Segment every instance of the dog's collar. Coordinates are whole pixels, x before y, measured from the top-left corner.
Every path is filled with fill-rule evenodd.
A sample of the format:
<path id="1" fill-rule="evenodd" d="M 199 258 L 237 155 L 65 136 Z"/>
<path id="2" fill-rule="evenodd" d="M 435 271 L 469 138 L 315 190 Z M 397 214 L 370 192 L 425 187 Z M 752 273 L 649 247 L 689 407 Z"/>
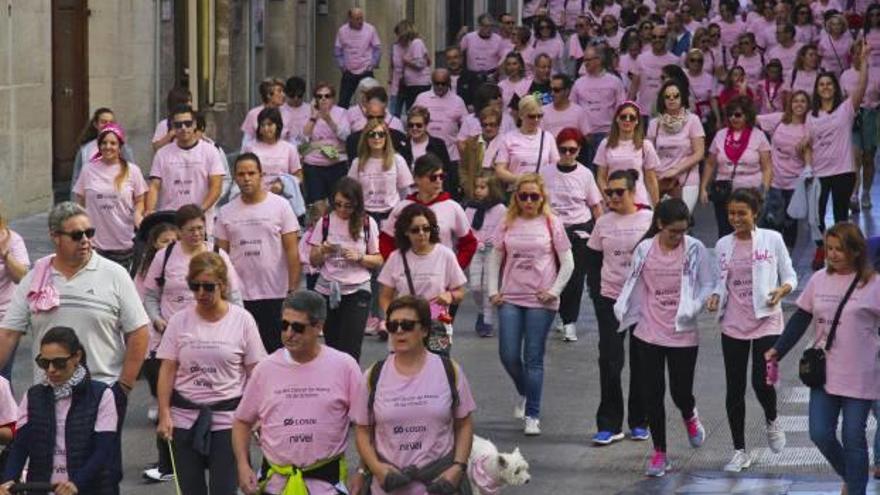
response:
<path id="1" fill-rule="evenodd" d="M 485 464 L 488 459 L 488 455 L 477 459 L 470 464 L 472 470 L 471 475 L 471 479 L 479 488 L 482 493 L 486 495 L 495 495 L 499 494 L 503 485 L 502 481 L 493 479 L 491 475 L 486 469 Z"/>

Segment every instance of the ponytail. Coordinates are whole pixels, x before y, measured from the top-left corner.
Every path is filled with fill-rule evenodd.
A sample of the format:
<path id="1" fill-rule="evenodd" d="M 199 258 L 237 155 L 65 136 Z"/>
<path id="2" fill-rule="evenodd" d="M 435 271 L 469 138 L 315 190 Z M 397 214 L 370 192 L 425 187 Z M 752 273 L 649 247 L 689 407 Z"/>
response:
<path id="1" fill-rule="evenodd" d="M 119 162 L 120 164 L 120 171 L 114 179 L 114 185 L 117 192 L 121 192 L 124 183 L 129 177 L 129 166 L 126 160 L 122 157 L 120 152 Z"/>
<path id="2" fill-rule="evenodd" d="M 686 203 L 681 198 L 669 198 L 660 202 L 655 208 L 650 228 L 648 230 L 636 245 L 640 244 L 642 241 L 653 238 L 661 229 L 660 224 L 667 225 L 679 221 L 690 221 L 691 215 Z"/>

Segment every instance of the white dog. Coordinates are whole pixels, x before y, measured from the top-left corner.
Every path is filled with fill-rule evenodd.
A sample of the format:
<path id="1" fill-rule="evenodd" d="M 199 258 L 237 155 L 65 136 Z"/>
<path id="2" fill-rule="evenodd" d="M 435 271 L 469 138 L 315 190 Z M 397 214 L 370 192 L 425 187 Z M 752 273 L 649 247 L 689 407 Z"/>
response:
<path id="1" fill-rule="evenodd" d="M 499 453 L 495 445 L 487 439 L 474 435 L 472 448 L 468 465 L 468 476 L 475 495 L 494 495 L 499 493 L 504 486 L 519 486 L 530 482 L 529 465 L 520 452 L 518 446 L 512 453 Z"/>

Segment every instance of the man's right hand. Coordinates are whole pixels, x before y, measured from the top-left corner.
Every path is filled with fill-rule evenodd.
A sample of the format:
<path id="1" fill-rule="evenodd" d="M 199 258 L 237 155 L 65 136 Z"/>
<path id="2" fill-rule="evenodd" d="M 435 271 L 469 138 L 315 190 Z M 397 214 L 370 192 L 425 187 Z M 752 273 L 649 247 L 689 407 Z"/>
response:
<path id="1" fill-rule="evenodd" d="M 167 322 L 163 319 L 161 318 L 157 318 L 153 323 L 154 328 L 158 333 L 163 334 L 167 326 Z"/>
<path id="2" fill-rule="evenodd" d="M 255 495 L 259 493 L 259 487 L 256 474 L 248 464 L 238 464 L 238 471 L 239 489 L 246 495 Z"/>

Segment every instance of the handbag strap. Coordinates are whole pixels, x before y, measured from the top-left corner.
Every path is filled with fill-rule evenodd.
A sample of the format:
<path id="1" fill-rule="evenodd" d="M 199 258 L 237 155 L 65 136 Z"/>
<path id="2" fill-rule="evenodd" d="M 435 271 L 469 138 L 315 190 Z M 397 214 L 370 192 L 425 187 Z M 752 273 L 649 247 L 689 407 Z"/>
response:
<path id="1" fill-rule="evenodd" d="M 536 173 L 539 173 L 540 171 L 542 159 L 544 143 L 545 132 L 546 131 L 542 130 L 540 136 L 539 152 L 538 155 L 536 169 Z"/>
<path id="2" fill-rule="evenodd" d="M 859 274 L 857 273 L 840 303 L 836 311 L 826 342 L 824 349 L 828 351 L 831 347 L 836 334 L 836 330 L 844 307 L 857 285 L 860 278 Z"/>
<path id="3" fill-rule="evenodd" d="M 404 272 L 407 282 L 408 287 L 411 295 L 416 297 L 416 293 L 411 273 L 407 259 L 406 255 L 406 251 L 401 251 L 401 255 L 404 268 Z"/>

